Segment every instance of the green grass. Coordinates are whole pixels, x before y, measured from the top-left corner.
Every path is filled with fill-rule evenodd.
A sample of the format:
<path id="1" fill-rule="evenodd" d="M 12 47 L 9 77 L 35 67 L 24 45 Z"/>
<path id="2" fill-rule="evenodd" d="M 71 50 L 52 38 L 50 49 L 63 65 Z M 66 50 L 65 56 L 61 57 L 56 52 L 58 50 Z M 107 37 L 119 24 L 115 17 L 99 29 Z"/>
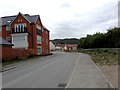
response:
<path id="1" fill-rule="evenodd" d="M 120 57 L 120 51 L 116 50 L 115 52 L 115 50 L 107 49 L 99 49 L 85 50 L 83 49 L 78 52 L 89 54 L 94 62 L 97 63 L 97 64 L 102 66 L 103 65 L 109 65 L 107 66 L 113 65 L 117 65 L 118 63 L 119 61 L 120 63 L 119 55 Z"/>

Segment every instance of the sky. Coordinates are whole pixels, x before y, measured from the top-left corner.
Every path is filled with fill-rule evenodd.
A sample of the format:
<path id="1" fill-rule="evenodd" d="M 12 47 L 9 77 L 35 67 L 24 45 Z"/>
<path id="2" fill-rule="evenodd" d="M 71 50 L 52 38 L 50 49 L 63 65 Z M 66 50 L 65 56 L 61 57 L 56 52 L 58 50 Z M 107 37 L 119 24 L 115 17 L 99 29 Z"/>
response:
<path id="1" fill-rule="evenodd" d="M 50 39 L 54 39 L 73 38 L 78 38 L 84 37 L 88 34 L 94 34 L 97 32 L 106 33 L 109 28 L 117 27 L 118 25 L 118 1 L 120 0 L 18 0 L 0 0 L 0 17 L 13 15 L 17 15 L 20 12 L 24 14 L 36 15 L 40 15 L 41 19 L 42 22 L 45 27 L 50 30 Z"/>

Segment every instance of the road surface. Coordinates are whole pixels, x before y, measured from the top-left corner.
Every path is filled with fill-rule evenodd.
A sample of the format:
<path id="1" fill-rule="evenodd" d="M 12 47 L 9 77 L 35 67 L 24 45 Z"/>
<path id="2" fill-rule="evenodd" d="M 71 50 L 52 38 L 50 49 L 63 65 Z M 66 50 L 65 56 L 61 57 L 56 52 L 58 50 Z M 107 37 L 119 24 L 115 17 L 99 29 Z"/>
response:
<path id="1" fill-rule="evenodd" d="M 16 68 L 2 73 L 3 84 L 3 88 L 57 88 L 59 84 L 63 83 L 66 84 L 67 84 L 74 68 L 76 62 L 79 58 L 79 54 L 74 53 L 56 52 L 53 55 L 44 57 L 38 58 L 34 60 L 29 60 L 25 62 L 23 62 Z"/>
<path id="2" fill-rule="evenodd" d="M 110 84 L 108 82 L 92 60 L 91 60 L 90 56 L 85 54 L 79 53 L 74 53 L 58 52 L 54 52 L 53 55 L 44 57 L 37 58 L 32 60 L 25 61 L 19 64 L 18 63 L 18 67 L 2 73 L 2 78 L 3 80 L 2 85 L 3 83 L 3 88 L 55 88 L 63 86 L 67 88 L 111 88 Z M 68 84 L 67 85 L 67 86 L 64 85 Z"/>

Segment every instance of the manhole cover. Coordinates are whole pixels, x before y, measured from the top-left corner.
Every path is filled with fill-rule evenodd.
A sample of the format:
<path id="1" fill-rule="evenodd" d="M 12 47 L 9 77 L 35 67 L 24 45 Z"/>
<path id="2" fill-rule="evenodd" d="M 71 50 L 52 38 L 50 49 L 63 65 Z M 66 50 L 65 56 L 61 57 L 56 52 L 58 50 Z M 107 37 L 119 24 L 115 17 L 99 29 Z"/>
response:
<path id="1" fill-rule="evenodd" d="M 66 87 L 68 85 L 64 83 L 60 83 L 59 85 L 58 83 L 58 87 Z"/>

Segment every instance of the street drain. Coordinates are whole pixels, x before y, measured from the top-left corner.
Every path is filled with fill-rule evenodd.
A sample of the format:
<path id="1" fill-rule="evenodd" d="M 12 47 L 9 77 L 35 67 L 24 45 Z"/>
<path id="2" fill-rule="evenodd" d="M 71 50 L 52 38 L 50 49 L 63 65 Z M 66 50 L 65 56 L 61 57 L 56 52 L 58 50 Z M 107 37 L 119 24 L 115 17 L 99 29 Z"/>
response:
<path id="1" fill-rule="evenodd" d="M 66 87 L 68 85 L 64 83 L 60 83 L 59 85 L 58 83 L 58 87 Z"/>

